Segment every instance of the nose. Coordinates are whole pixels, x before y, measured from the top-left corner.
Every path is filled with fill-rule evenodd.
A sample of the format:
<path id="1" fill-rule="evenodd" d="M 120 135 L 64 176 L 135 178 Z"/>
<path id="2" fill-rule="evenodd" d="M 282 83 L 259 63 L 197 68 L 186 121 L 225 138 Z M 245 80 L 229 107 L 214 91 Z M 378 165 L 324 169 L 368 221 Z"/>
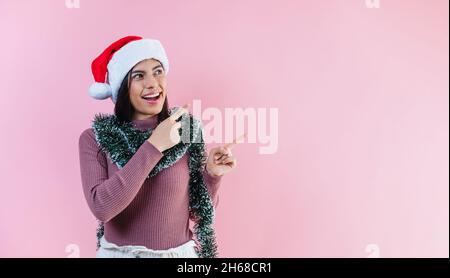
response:
<path id="1" fill-rule="evenodd" d="M 156 88 L 158 86 L 158 82 L 156 78 L 152 75 L 147 75 L 146 79 L 145 80 L 144 86 L 147 88 Z"/>

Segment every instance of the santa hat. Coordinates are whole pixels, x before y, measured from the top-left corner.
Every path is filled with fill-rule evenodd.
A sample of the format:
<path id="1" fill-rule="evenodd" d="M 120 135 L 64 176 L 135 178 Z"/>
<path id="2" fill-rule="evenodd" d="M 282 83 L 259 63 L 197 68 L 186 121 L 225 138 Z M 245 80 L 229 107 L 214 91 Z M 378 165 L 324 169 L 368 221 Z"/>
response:
<path id="1" fill-rule="evenodd" d="M 96 99 L 102 100 L 111 97 L 113 102 L 116 103 L 120 86 L 127 73 L 138 63 L 143 60 L 153 58 L 159 61 L 162 65 L 166 74 L 169 72 L 169 62 L 162 44 L 158 40 L 150 39 L 144 39 L 138 36 L 127 36 L 113 43 L 102 52 L 92 63 L 91 67 L 95 82 L 90 86 L 89 91 L 90 96 Z"/>

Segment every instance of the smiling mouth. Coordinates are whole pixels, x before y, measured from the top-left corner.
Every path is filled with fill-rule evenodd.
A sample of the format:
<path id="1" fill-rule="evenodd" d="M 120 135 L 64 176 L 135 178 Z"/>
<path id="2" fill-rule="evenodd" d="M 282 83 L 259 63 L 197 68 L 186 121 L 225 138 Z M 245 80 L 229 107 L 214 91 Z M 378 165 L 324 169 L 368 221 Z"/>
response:
<path id="1" fill-rule="evenodd" d="M 156 101 L 162 96 L 162 92 L 158 92 L 160 93 L 150 94 L 143 96 L 142 97 L 144 100 L 152 102 Z"/>

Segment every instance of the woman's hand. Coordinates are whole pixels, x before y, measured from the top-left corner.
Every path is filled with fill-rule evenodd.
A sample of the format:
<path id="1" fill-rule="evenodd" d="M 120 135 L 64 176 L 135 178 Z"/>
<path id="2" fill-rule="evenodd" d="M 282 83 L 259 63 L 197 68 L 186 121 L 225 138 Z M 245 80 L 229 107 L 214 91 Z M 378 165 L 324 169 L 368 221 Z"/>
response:
<path id="1" fill-rule="evenodd" d="M 153 131 L 151 135 L 147 140 L 151 143 L 161 152 L 171 148 L 180 142 L 181 138 L 179 134 L 179 130 L 181 127 L 181 123 L 175 121 L 184 114 L 188 112 L 187 109 L 188 105 L 187 104 L 180 108 L 170 116 L 159 124 Z"/>
<path id="2" fill-rule="evenodd" d="M 232 154 L 231 150 L 233 146 L 237 144 L 239 140 L 245 137 L 245 134 L 238 139 L 235 139 L 232 143 L 219 147 L 213 148 L 210 152 L 207 159 L 206 166 L 206 171 L 212 176 L 221 176 L 229 172 L 236 167 L 237 160 Z"/>

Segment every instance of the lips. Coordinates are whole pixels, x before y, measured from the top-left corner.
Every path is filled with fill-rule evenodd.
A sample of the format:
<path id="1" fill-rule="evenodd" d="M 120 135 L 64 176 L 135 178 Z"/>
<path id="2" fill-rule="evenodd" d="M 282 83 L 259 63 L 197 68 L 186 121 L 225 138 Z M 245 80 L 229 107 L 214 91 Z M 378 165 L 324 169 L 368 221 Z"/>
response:
<path id="1" fill-rule="evenodd" d="M 142 96 L 143 99 L 148 103 L 152 104 L 157 103 L 160 98 L 161 98 L 162 94 L 162 92 L 157 92 L 159 93 L 149 93 Z"/>

